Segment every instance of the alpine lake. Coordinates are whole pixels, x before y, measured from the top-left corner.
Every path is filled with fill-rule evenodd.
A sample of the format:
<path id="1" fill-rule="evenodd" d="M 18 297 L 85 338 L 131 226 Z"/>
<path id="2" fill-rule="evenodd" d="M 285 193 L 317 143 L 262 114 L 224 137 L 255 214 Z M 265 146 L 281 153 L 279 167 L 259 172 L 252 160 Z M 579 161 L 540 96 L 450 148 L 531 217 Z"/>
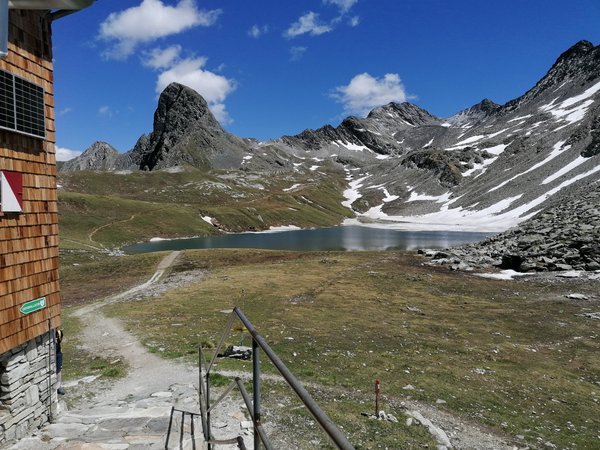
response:
<path id="1" fill-rule="evenodd" d="M 122 249 L 129 254 L 174 250 L 230 248 L 246 248 L 301 251 L 375 251 L 398 250 L 415 250 L 421 248 L 448 248 L 482 240 L 494 234 L 489 232 L 427 231 L 411 231 L 359 226 L 340 226 L 335 227 L 312 229 L 297 229 L 280 231 L 235 233 L 213 236 L 167 240 L 159 240 L 131 245 Z"/>

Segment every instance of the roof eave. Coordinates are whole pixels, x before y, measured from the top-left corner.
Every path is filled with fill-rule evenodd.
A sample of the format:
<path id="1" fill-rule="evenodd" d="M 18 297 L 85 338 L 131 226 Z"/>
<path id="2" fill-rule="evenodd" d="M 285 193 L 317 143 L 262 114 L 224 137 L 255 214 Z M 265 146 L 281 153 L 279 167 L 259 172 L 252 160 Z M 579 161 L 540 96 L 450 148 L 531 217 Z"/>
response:
<path id="1" fill-rule="evenodd" d="M 74 11 L 86 8 L 92 4 L 95 0 L 8 0 L 8 5 L 10 9 L 31 9 L 54 10 L 72 10 Z"/>

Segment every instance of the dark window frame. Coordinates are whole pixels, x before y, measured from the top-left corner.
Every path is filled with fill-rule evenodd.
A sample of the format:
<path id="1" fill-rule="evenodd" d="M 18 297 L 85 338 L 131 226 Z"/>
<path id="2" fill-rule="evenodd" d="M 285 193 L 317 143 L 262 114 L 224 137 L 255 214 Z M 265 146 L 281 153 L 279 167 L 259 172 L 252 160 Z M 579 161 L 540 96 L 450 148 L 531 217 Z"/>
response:
<path id="1" fill-rule="evenodd" d="M 4 70 L 0 70 L 0 129 L 14 132 L 41 139 L 46 139 L 45 95 L 45 91 L 43 87 Z"/>

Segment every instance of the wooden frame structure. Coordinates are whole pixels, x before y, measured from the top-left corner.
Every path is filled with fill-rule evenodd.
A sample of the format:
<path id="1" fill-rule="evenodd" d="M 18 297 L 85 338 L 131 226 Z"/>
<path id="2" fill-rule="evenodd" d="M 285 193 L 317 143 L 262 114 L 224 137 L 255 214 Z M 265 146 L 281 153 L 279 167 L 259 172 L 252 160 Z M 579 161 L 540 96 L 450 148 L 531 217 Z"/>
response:
<path id="1" fill-rule="evenodd" d="M 51 18 L 47 10 L 15 10 L 9 11 L 8 52 L 6 58 L 0 60 L 0 69 L 43 88 L 46 136 L 42 139 L 4 129 L 0 130 L 0 170 L 20 174 L 22 181 L 22 212 L 2 212 L 0 204 L 0 355 L 48 331 L 48 320 L 53 328 L 60 327 L 60 312 L 58 242 L 58 214 L 57 207 L 53 75 L 51 33 Z M 29 313 L 23 313 L 25 303 L 44 298 L 44 307 Z"/>

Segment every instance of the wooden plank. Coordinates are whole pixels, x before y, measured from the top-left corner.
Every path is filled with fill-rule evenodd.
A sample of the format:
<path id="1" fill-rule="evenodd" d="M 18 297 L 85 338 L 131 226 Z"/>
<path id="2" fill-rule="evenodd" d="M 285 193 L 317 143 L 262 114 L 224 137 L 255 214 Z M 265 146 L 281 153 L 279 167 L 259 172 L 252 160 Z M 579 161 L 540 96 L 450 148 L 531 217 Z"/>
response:
<path id="1" fill-rule="evenodd" d="M 11 10 L 9 14 L 9 55 L 0 61 L 0 69 L 5 70 L 43 87 L 46 91 L 44 99 L 47 139 L 41 140 L 17 133 L 5 132 L 0 133 L 0 168 L 24 173 L 24 213 L 0 215 L 0 354 L 47 331 L 47 321 L 49 317 L 60 325 L 60 301 L 58 276 L 58 212 L 56 184 L 55 127 L 53 84 L 53 71 L 50 36 L 51 30 L 43 11 Z M 19 311 L 20 304 L 44 296 L 48 297 L 48 307 L 41 311 L 24 316 Z"/>

